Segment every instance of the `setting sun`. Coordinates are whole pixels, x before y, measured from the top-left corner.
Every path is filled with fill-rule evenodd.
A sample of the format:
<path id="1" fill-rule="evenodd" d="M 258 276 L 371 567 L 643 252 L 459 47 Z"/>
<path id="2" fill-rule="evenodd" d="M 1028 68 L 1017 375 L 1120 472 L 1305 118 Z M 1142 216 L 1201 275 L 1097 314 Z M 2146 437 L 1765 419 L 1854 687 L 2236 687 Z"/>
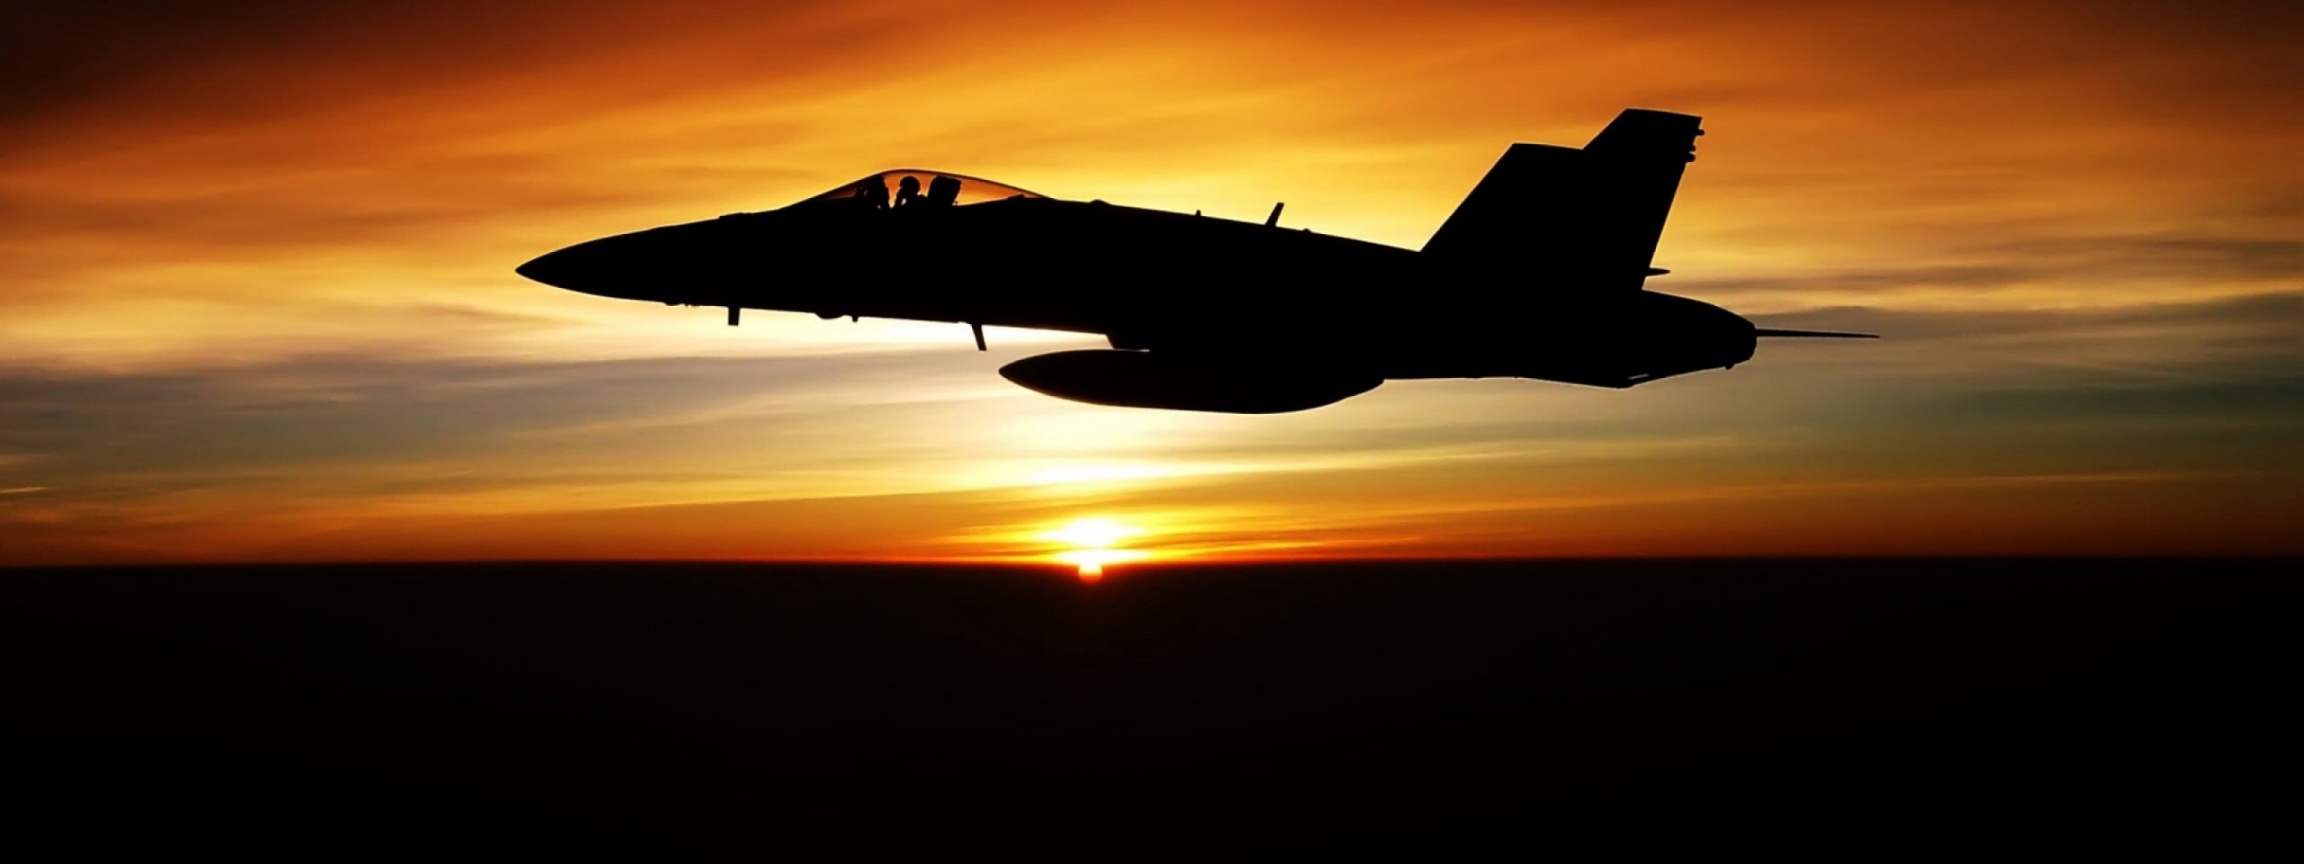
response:
<path id="1" fill-rule="evenodd" d="M 1140 550 L 1114 548 L 1123 540 L 1145 533 L 1143 529 L 1129 526 L 1107 518 L 1091 517 L 1076 519 L 1041 536 L 1044 540 L 1070 547 L 1054 556 L 1055 560 L 1076 566 L 1078 577 L 1085 582 L 1096 582 L 1102 578 L 1104 565 L 1144 559 L 1149 554 Z"/>

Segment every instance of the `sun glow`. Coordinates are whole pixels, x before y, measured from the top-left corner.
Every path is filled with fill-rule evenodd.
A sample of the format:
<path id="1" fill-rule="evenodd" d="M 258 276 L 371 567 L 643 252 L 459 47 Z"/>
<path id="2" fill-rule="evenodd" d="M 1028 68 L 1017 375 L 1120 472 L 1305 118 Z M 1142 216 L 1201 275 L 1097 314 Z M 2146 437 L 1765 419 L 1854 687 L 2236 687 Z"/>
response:
<path id="1" fill-rule="evenodd" d="M 1126 525 L 1108 518 L 1090 517 L 1075 520 L 1040 536 L 1045 540 L 1071 548 L 1054 556 L 1055 560 L 1076 566 L 1078 578 L 1084 582 L 1093 583 L 1103 579 L 1105 565 L 1148 558 L 1150 553 L 1139 550 L 1116 548 L 1123 540 L 1145 533 L 1142 529 Z"/>
<path id="2" fill-rule="evenodd" d="M 1172 471 L 1158 466 L 1126 464 L 1079 464 L 1053 467 L 1034 472 L 1029 479 L 1031 485 L 1052 485 L 1117 482 L 1164 478 L 1172 475 Z"/>

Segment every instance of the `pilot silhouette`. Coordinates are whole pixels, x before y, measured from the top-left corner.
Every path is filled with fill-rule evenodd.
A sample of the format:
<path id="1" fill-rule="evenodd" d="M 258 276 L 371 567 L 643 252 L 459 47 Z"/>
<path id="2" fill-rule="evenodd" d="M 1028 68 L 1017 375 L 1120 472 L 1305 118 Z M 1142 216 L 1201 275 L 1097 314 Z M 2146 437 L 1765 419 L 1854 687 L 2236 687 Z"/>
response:
<path id="1" fill-rule="evenodd" d="M 871 208 L 876 210 L 889 208 L 889 190 L 883 177 L 876 175 L 859 183 L 857 198 L 866 201 Z"/>
<path id="2" fill-rule="evenodd" d="M 908 206 L 922 201 L 921 193 L 921 185 L 919 179 L 913 176 L 905 176 L 900 181 L 896 197 L 895 204 L 899 208 Z"/>
<path id="3" fill-rule="evenodd" d="M 950 206 L 955 204 L 961 189 L 961 181 L 957 178 L 939 175 L 930 184 L 926 201 L 930 204 L 942 206 Z"/>

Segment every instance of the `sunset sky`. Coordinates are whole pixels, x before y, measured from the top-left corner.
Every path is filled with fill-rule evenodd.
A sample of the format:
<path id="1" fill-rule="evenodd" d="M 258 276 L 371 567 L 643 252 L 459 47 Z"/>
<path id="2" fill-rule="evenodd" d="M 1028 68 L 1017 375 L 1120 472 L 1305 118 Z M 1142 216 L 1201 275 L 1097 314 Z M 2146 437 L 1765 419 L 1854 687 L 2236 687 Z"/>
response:
<path id="1" fill-rule="evenodd" d="M 402 2 L 361 10 L 300 2 L 197 4 L 96 0 L 16 7 L 0 18 L 0 564 L 534 558 L 981 559 L 1052 556 L 1076 519 L 1125 528 L 1128 547 L 1159 557 L 1937 554 L 2304 554 L 2304 50 L 2304 5 L 2251 2 L 1926 3 L 1084 2 Z M 1053 195 L 1256 220 L 1282 199 L 1289 225 L 1416 248 L 1511 141 L 1581 144 L 1627 105 L 1703 115 L 1707 129 L 1657 256 L 1656 289 L 1721 304 L 1768 326 L 1878 331 L 1880 342 L 1771 341 L 1751 363 L 1618 392 L 1519 380 L 1402 382 L 1308 413 L 1247 418 L 1064 403 L 1008 384 L 994 370 L 1023 356 L 1100 339 L 996 329 L 983 355 L 960 326 L 755 313 L 731 330 L 718 312 L 578 296 L 518 278 L 514 265 L 587 237 L 782 205 L 882 168 L 926 165 Z M 1460 314 L 1400 297 L 1402 316 Z"/>

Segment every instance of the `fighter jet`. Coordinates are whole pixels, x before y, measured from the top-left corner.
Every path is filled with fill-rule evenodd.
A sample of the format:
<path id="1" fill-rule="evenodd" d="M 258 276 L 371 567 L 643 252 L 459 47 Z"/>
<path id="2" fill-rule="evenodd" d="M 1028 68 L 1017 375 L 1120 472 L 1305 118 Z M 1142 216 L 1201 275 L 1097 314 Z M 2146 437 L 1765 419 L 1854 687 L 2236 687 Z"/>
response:
<path id="1" fill-rule="evenodd" d="M 549 285 L 606 297 L 725 309 L 731 327 L 746 309 L 966 323 L 982 351 L 985 325 L 1101 334 L 1110 349 L 1058 351 L 1014 361 L 998 372 L 1043 395 L 1102 405 L 1251 414 L 1295 412 L 1333 404 L 1397 379 L 1512 377 L 1622 389 L 1692 372 L 1733 367 L 1753 357 L 1757 339 L 1771 337 L 1871 338 L 1870 334 L 1764 329 L 1721 307 L 1645 289 L 1665 220 L 1702 130 L 1697 116 L 1629 108 L 1582 148 L 1514 143 L 1419 251 L 1280 226 L 1281 204 L 1261 223 L 1046 196 L 956 172 L 886 170 L 786 206 L 592 240 L 542 255 L 516 268 L 520 275 Z"/>

